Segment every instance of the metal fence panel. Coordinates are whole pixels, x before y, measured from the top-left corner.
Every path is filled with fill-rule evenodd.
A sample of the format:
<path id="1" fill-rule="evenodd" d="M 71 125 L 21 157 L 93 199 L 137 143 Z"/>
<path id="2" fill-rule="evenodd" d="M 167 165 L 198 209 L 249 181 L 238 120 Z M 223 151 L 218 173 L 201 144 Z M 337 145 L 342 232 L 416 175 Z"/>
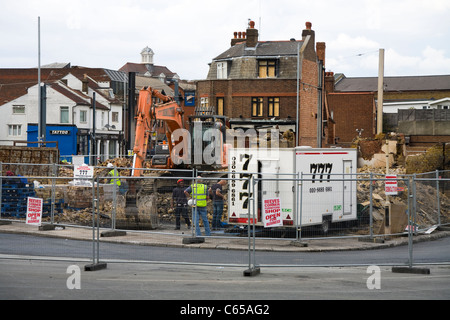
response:
<path id="1" fill-rule="evenodd" d="M 413 264 L 416 257 L 413 252 L 412 237 L 422 234 L 434 226 L 443 226 L 449 223 L 448 172 L 434 172 L 425 174 L 396 176 L 395 195 L 385 193 L 387 180 L 384 175 L 368 174 L 313 175 L 309 174 L 261 176 L 237 172 L 197 172 L 192 170 L 169 172 L 146 170 L 140 179 L 135 214 L 129 214 L 127 196 L 134 179 L 129 175 L 120 175 L 121 186 L 110 184 L 104 168 L 96 166 L 97 174 L 91 178 L 75 178 L 71 166 L 58 166 L 52 165 L 48 176 L 10 176 L 5 169 L 1 171 L 1 220 L 25 224 L 28 197 L 43 199 L 42 227 L 63 229 L 57 236 L 82 240 L 74 252 L 97 263 L 103 260 L 156 261 L 170 263 L 241 265 L 254 269 L 259 265 L 302 266 L 321 265 L 334 265 L 333 255 L 320 255 L 321 249 L 335 252 L 370 248 L 368 244 L 401 241 L 395 261 L 387 261 L 380 250 L 357 250 L 352 258 L 341 263 L 353 265 L 374 263 L 383 264 Z M 201 237 L 196 236 L 193 222 L 195 211 L 187 208 L 192 228 L 188 229 L 182 218 L 179 230 L 175 230 L 176 222 L 175 212 L 171 202 L 173 189 L 179 179 L 184 179 L 186 187 L 197 181 L 197 174 L 202 174 L 203 181 L 209 187 L 223 179 L 227 182 L 224 188 L 225 198 L 222 224 L 219 230 L 211 230 L 211 235 L 205 235 L 205 226 L 200 218 Z M 264 200 L 279 198 L 281 225 L 274 227 L 264 226 Z M 241 200 L 243 220 L 234 219 L 235 208 L 230 206 L 231 197 Z M 65 242 L 60 239 L 54 241 L 54 254 L 67 255 Z M 208 200 L 207 217 L 211 225 L 214 211 L 212 202 Z M 39 253 L 39 240 L 47 244 L 51 240 L 40 237 L 31 252 Z M 238 189 L 236 185 L 247 186 L 245 190 Z M 131 250 L 129 244 L 140 244 Z M 385 223 L 387 213 L 390 223 Z M 122 168 L 124 173 L 130 168 Z M 34 235 L 39 233 L 35 227 Z M 418 257 L 423 262 L 426 258 Z"/>

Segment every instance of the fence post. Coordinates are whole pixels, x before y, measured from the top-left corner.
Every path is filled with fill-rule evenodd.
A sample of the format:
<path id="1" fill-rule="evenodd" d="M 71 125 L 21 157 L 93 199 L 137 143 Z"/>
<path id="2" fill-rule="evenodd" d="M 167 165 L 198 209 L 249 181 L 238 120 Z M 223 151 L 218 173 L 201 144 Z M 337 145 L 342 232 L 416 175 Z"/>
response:
<path id="1" fill-rule="evenodd" d="M 0 220 L 2 217 L 2 211 L 1 209 L 2 203 L 3 183 L 3 164 L 0 160 Z"/>
<path id="2" fill-rule="evenodd" d="M 191 222 L 192 230 L 191 237 L 183 237 L 182 242 L 184 244 L 202 243 L 206 240 L 205 239 L 204 237 L 197 237 L 196 231 L 196 220 L 194 219 L 198 219 L 201 218 L 197 216 L 198 212 L 197 211 L 197 206 L 195 205 L 196 206 L 191 206 L 192 217 Z M 196 185 L 197 183 L 197 171 L 194 167 L 192 170 L 192 185 Z M 194 192 L 193 187 L 192 190 L 192 199 L 196 201 L 197 201 L 197 192 L 198 188 L 196 187 Z"/>
<path id="3" fill-rule="evenodd" d="M 439 170 L 436 170 L 436 186 L 437 204 L 438 222 L 438 226 L 442 225 L 441 224 L 441 220 L 440 216 L 441 216 L 440 206 L 440 202 L 439 185 Z"/>
<path id="4" fill-rule="evenodd" d="M 411 221 L 414 221 L 414 226 L 413 224 L 414 230 L 413 228 L 415 235 L 416 233 L 415 229 L 416 223 L 416 219 L 417 201 L 416 184 L 417 184 L 416 175 L 416 173 L 413 174 L 413 179 L 412 184 L 413 184 L 412 188 L 413 192 L 413 209 L 411 212 Z"/>
<path id="5" fill-rule="evenodd" d="M 370 184 L 369 188 L 370 192 L 369 200 L 370 202 L 369 213 L 370 235 L 370 239 L 373 239 L 373 174 L 374 173 L 370 172 Z"/>
<path id="6" fill-rule="evenodd" d="M 92 241 L 93 249 L 92 264 L 85 266 L 85 271 L 95 271 L 105 269 L 107 265 L 106 263 L 99 263 L 99 232 L 100 222 L 99 220 L 100 212 L 98 212 L 99 190 L 98 191 L 99 185 L 99 179 L 97 176 L 97 182 L 95 176 L 92 179 Z M 95 215 L 97 212 L 97 231 L 95 227 L 96 222 Z M 97 187 L 97 192 L 95 191 Z"/>
<path id="7" fill-rule="evenodd" d="M 52 177 L 51 196 L 51 225 L 55 224 L 54 223 L 54 216 L 55 200 L 56 186 L 55 180 L 57 168 L 57 164 L 53 162 L 52 167 Z"/>
<path id="8" fill-rule="evenodd" d="M 256 211 L 254 192 L 254 188 L 256 183 L 252 174 L 248 178 L 249 187 L 248 210 L 248 242 L 249 268 L 243 272 L 243 276 L 254 276 L 260 274 L 260 268 L 256 267 L 255 258 L 255 250 L 256 242 L 255 238 L 256 232 L 255 233 L 256 217 L 255 213 Z M 251 247 L 251 226 L 253 230 L 253 250 Z M 251 221 L 253 221 L 253 225 L 251 225 Z M 252 217 L 252 219 L 249 218 Z"/>
<path id="9" fill-rule="evenodd" d="M 303 172 L 301 172 L 301 181 L 300 190 L 300 194 L 299 209 L 300 207 L 299 214 L 299 223 L 300 227 L 299 234 L 299 240 L 301 243 L 302 235 L 302 217 L 303 199 Z"/>
<path id="10" fill-rule="evenodd" d="M 302 247 L 306 247 L 309 245 L 305 242 L 302 242 L 302 214 L 303 192 L 303 172 L 297 174 L 296 173 L 295 186 L 295 192 L 296 208 L 295 213 L 296 211 L 295 220 L 296 239 L 295 241 L 291 241 L 291 245 Z M 298 186 L 300 183 L 300 190 L 299 190 Z M 300 181 L 299 178 L 299 174 L 301 175 Z"/>
<path id="11" fill-rule="evenodd" d="M 430 274 L 430 268 L 423 268 L 413 267 L 413 229 L 412 231 L 413 225 L 412 220 L 413 214 L 411 209 L 415 206 L 415 200 L 416 202 L 415 193 L 415 184 L 416 182 L 414 173 L 412 183 L 412 188 L 413 194 L 410 193 L 411 187 L 411 183 L 409 178 L 408 181 L 408 210 L 407 208 L 408 216 L 408 257 L 409 255 L 408 262 L 408 266 L 392 267 L 392 272 L 397 273 L 405 273 L 426 274 Z"/>
<path id="12" fill-rule="evenodd" d="M 117 180 L 114 179 L 113 188 L 113 199 L 112 218 L 112 229 L 115 230 L 116 228 L 116 216 L 117 198 L 117 190 L 118 184 L 117 186 L 117 181 L 120 180 L 119 173 L 119 172 L 116 168 L 116 166 L 113 167 L 114 177 L 115 178 L 116 178 L 116 174 L 117 172 Z"/>

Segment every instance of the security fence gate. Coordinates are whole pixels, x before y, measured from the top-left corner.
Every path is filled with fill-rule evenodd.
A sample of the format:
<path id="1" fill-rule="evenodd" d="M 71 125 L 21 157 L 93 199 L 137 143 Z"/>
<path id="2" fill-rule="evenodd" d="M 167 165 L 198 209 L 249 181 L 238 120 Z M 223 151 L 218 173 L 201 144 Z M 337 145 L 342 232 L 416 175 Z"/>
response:
<path id="1" fill-rule="evenodd" d="M 260 267 L 280 266 L 293 267 L 318 265 L 322 266 L 379 264 L 411 266 L 430 262 L 414 255 L 414 238 L 435 233 L 437 229 L 444 230 L 450 221 L 449 171 L 441 171 L 412 175 L 383 175 L 371 173 L 325 174 L 293 174 L 266 176 L 245 172 L 158 171 L 146 169 L 139 181 L 133 210 L 129 210 L 131 204 L 127 202 L 127 193 L 134 178 L 129 175 L 119 175 L 120 185 L 112 184 L 108 181 L 110 177 L 104 167 L 89 167 L 94 172 L 80 172 L 74 177 L 72 166 L 51 165 L 51 176 L 21 176 L 9 171 L 10 164 L 1 164 L 1 221 L 0 234 L 6 242 L 9 233 L 50 234 L 52 238 L 39 237 L 30 242 L 23 236 L 4 251 L 9 253 L 20 252 L 27 246 L 27 254 L 47 256 L 71 256 L 90 260 L 89 268 L 95 269 L 103 266 L 104 261 L 148 262 L 229 266 L 242 266 L 246 268 L 245 274 L 256 274 Z M 186 225 L 182 216 L 180 230 L 175 230 L 175 211 L 172 205 L 172 190 L 182 178 L 186 187 L 201 182 L 209 187 L 225 179 L 223 215 L 219 229 L 212 230 L 214 207 L 209 199 L 207 206 L 207 220 L 198 219 L 196 207 L 187 207 L 191 229 Z M 30 212 L 30 199 L 40 199 L 42 215 L 40 225 L 25 224 Z M 372 245 L 384 244 L 400 243 L 395 259 L 383 258 L 383 250 L 360 250 L 377 248 Z M 232 200 L 241 201 L 245 209 L 238 217 L 231 204 Z M 356 257 L 341 262 L 338 257 L 344 251 Z M 333 260 L 324 260 L 323 251 L 334 251 Z M 200 237 L 196 232 L 195 221 L 199 221 Z M 53 247 L 51 254 L 41 250 Z M 437 263 L 448 263 L 449 259 L 444 258 Z M 130 168 L 115 168 L 125 173 Z M 205 235 L 207 222 L 211 233 Z M 239 186 L 245 186 L 245 191 L 234 187 Z M 77 242 L 69 245 L 68 238 Z"/>

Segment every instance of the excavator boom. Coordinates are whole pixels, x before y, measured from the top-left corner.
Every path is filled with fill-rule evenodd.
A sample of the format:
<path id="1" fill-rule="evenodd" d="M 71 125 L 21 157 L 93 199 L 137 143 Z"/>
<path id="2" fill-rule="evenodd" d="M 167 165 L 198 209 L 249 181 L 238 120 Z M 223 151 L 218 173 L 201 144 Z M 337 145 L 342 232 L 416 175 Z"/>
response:
<path id="1" fill-rule="evenodd" d="M 133 162 L 133 171 L 132 176 L 137 177 L 141 176 L 142 172 L 139 170 L 134 170 L 143 168 L 147 153 L 150 134 L 154 131 L 154 127 L 156 124 L 156 120 L 163 120 L 167 125 L 167 130 L 166 135 L 168 139 L 169 151 L 171 152 L 173 147 L 171 141 L 171 135 L 173 131 L 182 127 L 182 110 L 172 98 L 165 95 L 156 90 L 149 88 L 144 88 L 139 92 L 139 97 L 136 118 L 135 142 L 133 150 L 134 155 Z M 158 98 L 163 102 L 159 104 L 154 104 L 153 98 Z M 169 158 L 169 162 L 165 167 L 169 168 L 173 167 Z"/>

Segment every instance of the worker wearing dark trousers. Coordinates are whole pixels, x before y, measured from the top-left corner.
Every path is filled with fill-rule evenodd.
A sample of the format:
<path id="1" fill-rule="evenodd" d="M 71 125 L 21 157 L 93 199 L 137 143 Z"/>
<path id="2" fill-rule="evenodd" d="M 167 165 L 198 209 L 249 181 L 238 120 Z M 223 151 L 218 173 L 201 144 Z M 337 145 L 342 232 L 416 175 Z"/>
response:
<path id="1" fill-rule="evenodd" d="M 172 207 L 175 211 L 174 210 L 176 221 L 176 225 L 175 230 L 180 230 L 180 218 L 182 215 L 189 230 L 191 223 L 188 215 L 187 204 L 187 200 L 186 196 L 184 192 L 185 188 L 183 179 L 179 179 L 177 182 L 177 187 L 175 187 L 173 191 L 172 202 Z"/>

